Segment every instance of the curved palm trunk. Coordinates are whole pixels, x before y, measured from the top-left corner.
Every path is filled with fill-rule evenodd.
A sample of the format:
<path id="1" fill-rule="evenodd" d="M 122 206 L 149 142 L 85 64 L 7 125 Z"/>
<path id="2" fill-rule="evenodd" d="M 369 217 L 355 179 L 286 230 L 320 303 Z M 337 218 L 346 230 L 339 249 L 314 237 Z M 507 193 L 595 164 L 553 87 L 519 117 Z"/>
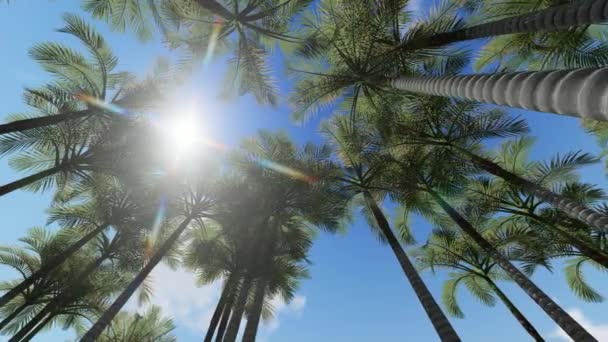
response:
<path id="1" fill-rule="evenodd" d="M 66 113 L 19 120 L 0 125 L 0 135 L 14 132 L 18 132 L 32 129 L 42 127 L 54 125 L 63 122 L 87 117 L 92 114 L 92 110 L 84 110 Z"/>
<path id="2" fill-rule="evenodd" d="M 466 75 L 432 77 L 401 77 L 387 80 L 388 85 L 394 88 L 421 94 L 461 98 L 484 103 L 500 105 L 571 116 L 582 118 L 589 118 L 602 121 L 608 121 L 608 68 L 586 68 L 568 70 L 519 72 L 490 74 Z"/>
<path id="3" fill-rule="evenodd" d="M 514 304 L 510 300 L 502 290 L 489 278 L 484 278 L 486 281 L 516 319 L 520 324 L 530 335 L 535 341 L 540 342 L 544 342 L 544 340 L 532 324 Z"/>
<path id="4" fill-rule="evenodd" d="M 230 293 L 222 314 L 221 319 L 217 331 L 216 342 L 222 342 L 225 334 L 226 329 L 230 319 L 233 308 L 234 300 L 236 295 L 236 291 L 238 287 L 238 280 L 235 284 L 235 286 Z"/>
<path id="5" fill-rule="evenodd" d="M 602 23 L 608 21 L 608 0 L 586 0 L 536 11 L 523 15 L 506 18 L 450 32 L 437 34 L 427 38 L 412 42 L 403 46 L 406 50 L 432 47 L 436 47 L 456 42 L 487 37 L 518 33 L 559 30 L 571 27 Z"/>
<path id="6" fill-rule="evenodd" d="M 377 223 L 388 242 L 403 270 L 407 278 L 414 290 L 425 311 L 441 340 L 442 341 L 460 341 L 459 337 L 424 283 L 394 234 L 385 216 L 369 192 L 364 193 L 366 203 L 371 210 Z"/>
<path id="7" fill-rule="evenodd" d="M 163 244 L 157 252 L 152 257 L 144 267 L 104 313 L 98 320 L 80 340 L 82 342 L 93 342 L 98 338 L 106 327 L 108 327 L 115 316 L 129 299 L 132 295 L 140 286 L 149 274 L 162 259 L 186 229 L 191 220 L 190 216 L 181 223 Z"/>
<path id="8" fill-rule="evenodd" d="M 228 279 L 221 294 L 220 298 L 217 305 L 210 322 L 204 341 L 207 342 L 211 342 L 214 334 L 217 328 L 224 311 L 226 310 L 228 301 L 230 296 L 230 293 L 237 277 L 235 274 L 231 274 Z"/>
<path id="9" fill-rule="evenodd" d="M 453 146 L 471 159 L 474 164 L 485 171 L 521 188 L 523 191 L 535 196 L 548 203 L 552 206 L 562 211 L 571 217 L 578 219 L 588 225 L 599 229 L 603 231 L 608 231 L 608 216 L 602 214 L 596 211 L 569 199 L 554 193 L 543 187 L 502 168 L 497 164 L 489 160 L 479 156 L 465 149 Z"/>
<path id="10" fill-rule="evenodd" d="M 57 165 L 57 166 L 44 170 L 35 174 L 31 175 L 10 183 L 0 186 L 0 196 L 2 196 L 31 184 L 60 172 L 65 168 L 65 165 Z"/>
<path id="11" fill-rule="evenodd" d="M 255 342 L 256 337 L 259 324 L 261 316 L 266 288 L 266 280 L 261 277 L 256 285 L 253 302 L 252 309 L 248 317 L 247 323 L 244 332 L 242 342 Z"/>
<path id="12" fill-rule="evenodd" d="M 251 285 L 252 281 L 251 277 L 246 275 L 240 288 L 235 304 L 230 320 L 227 327 L 223 342 L 235 342 L 241 322 L 243 316 L 248 295 Z"/>
<path id="13" fill-rule="evenodd" d="M 466 234 L 476 242 L 487 254 L 493 258 L 496 262 L 526 293 L 536 303 L 542 308 L 553 321 L 575 341 L 590 342 L 597 342 L 597 340 L 555 302 L 541 290 L 505 257 L 490 243 L 482 237 L 476 229 L 438 194 L 429 189 L 427 191 L 450 217 L 462 230 Z"/>
<path id="14" fill-rule="evenodd" d="M 105 223 L 86 235 L 68 248 L 52 259 L 29 277 L 0 297 L 0 307 L 4 305 L 14 298 L 31 285 L 37 280 L 49 274 L 53 270 L 65 261 L 73 254 L 109 226 L 109 224 Z"/>

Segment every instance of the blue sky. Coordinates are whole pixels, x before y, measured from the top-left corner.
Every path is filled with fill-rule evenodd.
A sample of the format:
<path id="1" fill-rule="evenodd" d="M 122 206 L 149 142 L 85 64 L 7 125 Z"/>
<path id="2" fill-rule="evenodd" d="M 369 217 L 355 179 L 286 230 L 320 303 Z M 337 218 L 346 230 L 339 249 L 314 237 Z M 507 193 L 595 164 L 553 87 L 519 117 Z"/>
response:
<path id="1" fill-rule="evenodd" d="M 311 279 L 305 281 L 292 305 L 277 303 L 277 318 L 262 328 L 261 336 L 263 341 L 349 341 L 436 341 L 437 337 L 389 249 L 379 243 L 362 220 L 357 219 L 346 235 L 334 236 L 320 233 L 311 253 Z M 65 12 L 81 14 L 76 1 L 20 0 L 0 5 L 0 90 L 2 106 L 1 116 L 26 110 L 20 99 L 23 86 L 41 85 L 48 77 L 26 54 L 34 43 L 52 40 L 78 46 L 75 41 L 53 30 L 62 27 L 61 15 Z M 299 143 L 319 140 L 316 121 L 303 126 L 291 123 L 289 106 L 284 103 L 277 108 L 262 107 L 248 95 L 230 103 L 220 103 L 215 96 L 222 78 L 223 61 L 212 63 L 207 73 L 196 73 L 185 97 L 196 96 L 200 97 L 206 132 L 218 141 L 233 145 L 261 128 L 286 131 Z M 154 303 L 162 306 L 166 314 L 174 317 L 179 341 L 199 341 L 219 294 L 218 284 L 196 289 L 190 275 L 182 271 L 172 271 L 162 265 L 153 275 L 155 294 Z M 450 319 L 464 341 L 530 341 L 529 337 L 501 304 L 488 309 L 462 290 L 460 298 L 466 319 Z M 533 135 L 538 138 L 532 158 L 545 158 L 559 152 L 581 149 L 593 153 L 599 152 L 593 138 L 585 134 L 575 119 L 554 115 L 517 111 L 529 120 Z M 46 220 L 44 212 L 49 203 L 49 194 L 35 194 L 19 191 L 0 198 L 0 244 L 13 244 L 31 227 L 44 225 Z M 558 266 L 553 275 L 541 270 L 532 278 L 537 284 L 591 330 L 600 339 L 608 340 L 608 304 L 587 304 L 575 298 L 564 283 L 564 277 Z M 93 21 L 97 29 L 104 34 L 120 60 L 120 69 L 142 74 L 150 69 L 156 57 L 171 55 L 159 42 L 140 43 L 130 34 L 111 33 L 103 22 Z M 549 341 L 563 341 L 555 325 L 513 284 L 501 284 L 505 291 Z M 583 179 L 606 188 L 605 174 L 600 164 L 584 169 Z M 74 336 L 57 328 L 35 339 L 39 341 L 63 341 Z M 424 279 L 437 298 L 440 293 L 443 275 L 424 274 Z M 5 183 L 23 176 L 9 169 L 4 158 L 0 163 L 0 182 Z M 432 228 L 421 219 L 415 217 L 412 226 L 417 236 L 422 237 Z M 606 276 L 589 270 L 589 281 L 598 288 L 605 288 Z M 0 279 L 10 279 L 16 275 L 0 266 Z M 287 95 L 290 83 L 281 78 L 281 90 Z M 282 71 L 277 64 L 277 76 Z"/>

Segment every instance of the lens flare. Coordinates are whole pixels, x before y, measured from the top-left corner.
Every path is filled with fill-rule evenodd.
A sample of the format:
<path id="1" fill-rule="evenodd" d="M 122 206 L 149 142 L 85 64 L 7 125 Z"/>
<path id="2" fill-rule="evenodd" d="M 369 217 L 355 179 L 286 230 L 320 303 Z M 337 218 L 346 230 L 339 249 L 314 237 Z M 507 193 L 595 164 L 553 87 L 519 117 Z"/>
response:
<path id="1" fill-rule="evenodd" d="M 223 19 L 219 18 L 216 18 L 213 25 L 208 47 L 205 56 L 203 60 L 203 67 L 206 72 L 210 64 L 216 46 L 220 31 L 224 23 Z"/>
<path id="2" fill-rule="evenodd" d="M 314 177 L 307 175 L 297 170 L 277 163 L 266 159 L 257 159 L 256 162 L 259 165 L 263 167 L 283 174 L 288 176 L 292 178 L 302 180 L 311 183 L 315 181 Z"/>
<path id="3" fill-rule="evenodd" d="M 150 236 L 145 240 L 144 250 L 146 258 L 152 255 L 154 245 L 166 216 L 167 204 L 166 197 L 163 195 L 161 195 L 159 203 L 159 207 L 155 216 Z"/>
<path id="4" fill-rule="evenodd" d="M 118 114 L 124 115 L 128 115 L 129 113 L 127 110 L 117 105 L 110 103 L 108 103 L 92 96 L 84 94 L 75 94 L 74 96 L 78 99 L 91 105 L 95 107 L 109 111 Z"/>

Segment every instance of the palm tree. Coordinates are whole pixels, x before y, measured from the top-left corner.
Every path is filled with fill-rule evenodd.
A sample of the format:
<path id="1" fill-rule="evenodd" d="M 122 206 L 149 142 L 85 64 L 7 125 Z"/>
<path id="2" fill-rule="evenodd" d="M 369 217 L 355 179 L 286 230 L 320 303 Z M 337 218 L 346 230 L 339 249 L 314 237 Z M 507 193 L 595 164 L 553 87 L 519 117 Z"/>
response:
<path id="1" fill-rule="evenodd" d="M 67 46 L 52 42 L 37 44 L 30 51 L 30 56 L 41 65 L 43 69 L 54 77 L 54 81 L 38 89 L 26 88 L 24 96 L 26 103 L 35 111 L 30 114 L 13 116 L 10 123 L 0 124 L 0 135 L 10 135 L 2 139 L 20 140 L 31 139 L 36 135 L 32 132 L 22 133 L 28 130 L 57 125 L 69 121 L 75 121 L 90 127 L 104 123 L 124 120 L 123 115 L 151 108 L 160 103 L 161 98 L 160 85 L 168 81 L 166 65 L 158 64 L 151 77 L 144 81 L 136 82 L 134 76 L 128 73 L 115 71 L 118 60 L 101 35 L 97 32 L 80 17 L 70 14 L 65 14 L 64 19 L 66 25 L 57 31 L 76 37 L 86 48 L 90 58 Z"/>
<path id="2" fill-rule="evenodd" d="M 578 253 L 599 264 L 608 267 L 608 256 L 601 245 L 594 237 L 603 235 L 603 231 L 592 228 L 575 219 L 571 219 L 558 210 L 545 207 L 545 202 L 533 195 L 523 193 L 509 184 L 497 179 L 480 177 L 469 185 L 467 192 L 468 200 L 482 212 L 500 212 L 508 215 L 509 220 L 523 223 L 531 226 L 538 231 L 539 236 L 543 236 L 559 243 L 567 249 L 567 253 Z M 585 165 L 589 159 L 580 153 L 569 153 L 562 156 L 556 156 L 548 162 L 530 162 L 525 159 L 534 140 L 523 138 L 515 141 L 509 141 L 503 144 L 495 155 L 496 162 L 512 172 L 526 177 L 535 183 L 554 190 L 559 195 L 589 206 L 604 198 L 604 192 L 591 185 L 577 182 L 577 178 L 574 169 L 580 165 Z M 577 251 L 572 251 L 570 247 L 575 247 Z"/>
<path id="3" fill-rule="evenodd" d="M 457 302 L 457 290 L 459 286 L 465 285 L 469 292 L 483 303 L 492 307 L 495 303 L 495 295 L 502 302 L 521 325 L 535 341 L 545 341 L 532 324 L 499 287 L 495 281 L 505 280 L 509 277 L 498 269 L 496 262 L 479 250 L 477 246 L 453 231 L 439 230 L 430 236 L 427 242 L 418 251 L 416 258 L 418 265 L 424 269 L 446 269 L 450 271 L 448 280 L 444 283 L 442 298 L 444 304 L 450 314 L 460 318 L 465 317 Z M 510 238 L 508 231 L 504 232 L 496 232 L 491 230 L 482 230 L 483 237 L 498 247 L 505 244 L 500 241 Z"/>
<path id="4" fill-rule="evenodd" d="M 230 50 L 234 55 L 229 64 L 231 69 L 226 78 L 226 83 L 231 90 L 236 90 L 239 94 L 248 93 L 254 94 L 258 101 L 275 105 L 277 101 L 277 86 L 268 63 L 269 53 L 277 43 L 292 43 L 299 40 L 288 33 L 297 14 L 310 4 L 311 0 L 232 1 L 224 0 L 182 0 L 178 1 L 142 0 L 106 0 L 100 1 L 86 2 L 84 8 L 97 18 L 105 19 L 115 28 L 123 30 L 127 25 L 136 30 L 141 38 L 149 37 L 153 26 L 158 26 L 171 48 L 183 50 L 185 66 L 189 70 L 193 63 L 208 63 L 215 52 Z"/>
<path id="5" fill-rule="evenodd" d="M 459 341 L 460 339 L 436 302 L 408 257 L 395 234 L 391 228 L 386 217 L 380 208 L 372 193 L 384 194 L 385 190 L 378 192 L 377 183 L 387 165 L 387 160 L 377 156 L 373 141 L 365 134 L 364 127 L 358 127 L 347 116 L 336 117 L 324 130 L 336 146 L 337 152 L 346 168 L 342 180 L 355 197 L 362 197 L 361 205 L 366 213 L 371 217 L 372 227 L 378 227 L 381 240 L 389 244 L 423 307 L 442 341 Z M 410 243 L 414 240 L 405 226 L 407 220 L 402 220 L 401 239 Z"/>
<path id="6" fill-rule="evenodd" d="M 39 279 L 46 277 L 75 253 L 101 233 L 110 227 L 119 227 L 136 219 L 144 221 L 155 215 L 156 204 L 151 204 L 133 197 L 131 192 L 125 189 L 115 178 L 101 177 L 84 184 L 83 188 L 75 188 L 73 193 L 79 195 L 73 198 L 74 205 L 58 205 L 51 210 L 50 222 L 57 222 L 66 227 L 73 227 L 72 230 L 83 233 L 71 235 L 75 240 L 71 243 L 63 243 L 60 248 L 56 250 L 54 256 L 50 258 L 38 269 L 28 274 L 27 278 L 14 286 L 0 297 L 0 307 L 5 305 Z"/>
<path id="7" fill-rule="evenodd" d="M 142 341 L 174 342 L 178 339 L 171 333 L 175 328 L 173 321 L 168 318 L 164 318 L 160 308 L 156 306 L 152 306 L 142 313 L 137 313 L 119 312 L 114 319 L 110 328 L 106 330 L 99 336 L 98 341 L 103 342 L 119 342 Z M 87 329 L 82 329 L 78 332 L 79 336 L 85 333 Z"/>
<path id="8" fill-rule="evenodd" d="M 391 139 L 388 146 L 407 144 L 435 146 L 448 149 L 468 160 L 478 168 L 498 177 L 522 191 L 528 193 L 588 225 L 602 230 L 608 227 L 608 217 L 575 201 L 559 195 L 544 186 L 548 184 L 551 170 L 541 163 L 533 169 L 532 179 L 526 178 L 508 170 L 492 160 L 481 155 L 479 143 L 487 139 L 521 135 L 529 130 L 524 120 L 509 117 L 500 111 L 481 111 L 474 104 L 433 97 L 427 98 L 418 97 L 404 101 L 406 106 L 388 111 L 379 111 L 374 113 L 376 122 L 385 121 L 377 124 L 387 139 Z M 596 161 L 591 155 L 583 153 L 574 153 L 555 160 L 555 172 L 566 171 L 578 166 L 587 165 Z M 405 109 L 399 114 L 394 114 L 401 108 Z M 388 119 L 394 126 L 388 124 Z"/>
<path id="9" fill-rule="evenodd" d="M 330 15 L 321 16 L 320 22 L 312 25 L 311 41 L 303 48 L 305 56 L 314 57 L 303 65 L 292 67 L 301 73 L 296 94 L 291 100 L 300 108 L 294 115 L 300 119 L 307 113 L 314 112 L 321 104 L 339 99 L 346 99 L 354 113 L 359 98 L 364 96 L 387 103 L 387 95 L 403 89 L 407 94 L 437 95 L 453 98 L 462 98 L 483 103 L 494 104 L 606 121 L 608 117 L 601 99 L 607 90 L 603 82 L 607 71 L 599 67 L 541 72 L 519 72 L 473 75 L 458 75 L 451 73 L 430 73 L 422 65 L 426 59 L 446 59 L 453 70 L 466 65 L 466 61 L 461 54 L 435 48 L 419 49 L 398 49 L 398 53 L 394 54 L 394 46 L 401 44 L 401 40 L 414 41 L 419 37 L 428 38 L 437 33 L 450 32 L 457 24 L 453 7 L 441 8 L 433 13 L 430 19 L 417 25 L 402 38 L 394 28 L 395 22 L 399 23 L 399 12 L 382 11 L 374 1 L 373 2 L 341 3 L 326 10 Z"/>
<path id="10" fill-rule="evenodd" d="M 581 67 L 598 67 L 605 66 L 607 61 L 605 56 L 607 48 L 603 38 L 603 25 L 596 25 L 600 22 L 594 22 L 595 18 L 600 19 L 601 8 L 605 6 L 601 1 L 584 1 L 572 3 L 573 7 L 560 1 L 528 1 L 524 3 L 519 3 L 508 1 L 482 1 L 475 14 L 483 21 L 494 20 L 498 23 L 505 23 L 514 18 L 524 18 L 529 14 L 545 13 L 549 15 L 553 15 L 557 22 L 571 24 L 558 30 L 555 26 L 545 31 L 541 27 L 550 23 L 539 18 L 530 20 L 527 26 L 531 29 L 520 31 L 521 26 L 512 27 L 520 33 L 503 36 L 492 35 L 492 39 L 481 48 L 473 63 L 475 70 L 487 69 L 508 70 L 513 71 L 524 67 L 529 70 L 567 69 Z M 571 22 L 575 19 L 587 22 L 581 26 Z M 561 16 L 559 20 L 555 15 Z"/>
<path id="11" fill-rule="evenodd" d="M 385 187 L 394 189 L 395 194 L 406 207 L 417 211 L 421 214 L 432 217 L 435 213 L 432 203 L 436 203 L 458 227 L 503 269 L 510 278 L 514 281 L 573 339 L 585 341 L 597 341 L 589 333 L 564 310 L 539 288 L 523 273 L 512 264 L 507 257 L 481 235 L 477 229 L 446 200 L 444 196 L 454 197 L 460 193 L 463 185 L 467 182 L 467 175 L 470 171 L 462 161 L 450 154 L 439 150 L 429 150 L 425 146 L 415 147 L 408 146 L 391 150 L 394 159 L 395 169 L 396 174 L 386 175 L 389 184 Z"/>
<path id="12" fill-rule="evenodd" d="M 604 0 L 585 0 L 570 4 L 566 4 L 559 6 L 553 6 L 539 10 L 535 10 L 539 6 L 532 1 L 524 6 L 513 3 L 496 3 L 489 1 L 483 4 L 481 8 L 491 13 L 498 13 L 503 19 L 488 22 L 447 32 L 436 34 L 426 38 L 403 43 L 401 49 L 413 49 L 440 46 L 462 41 L 487 37 L 493 37 L 518 33 L 532 33 L 568 29 L 574 27 L 585 27 L 591 24 L 600 24 L 608 19 L 603 10 L 608 3 Z M 508 16 L 515 12 L 522 15 Z M 499 9 L 493 7 L 498 4 Z M 505 11 L 506 6 L 510 11 Z"/>
<path id="13" fill-rule="evenodd" d="M 95 341 L 110 324 L 116 315 L 128 300 L 145 281 L 150 273 L 164 257 L 171 253 L 179 239 L 193 221 L 204 226 L 203 220 L 212 213 L 215 202 L 211 184 L 212 180 L 209 174 L 209 166 L 205 165 L 199 170 L 193 170 L 193 175 L 186 179 L 186 183 L 173 191 L 173 198 L 171 202 L 174 212 L 174 216 L 170 216 L 164 223 L 169 227 L 179 222 L 174 229 L 164 229 L 169 235 L 164 241 L 159 242 L 149 259 L 137 274 L 97 321 L 82 337 L 80 341 Z M 195 174 L 203 170 L 207 171 L 207 175 Z"/>

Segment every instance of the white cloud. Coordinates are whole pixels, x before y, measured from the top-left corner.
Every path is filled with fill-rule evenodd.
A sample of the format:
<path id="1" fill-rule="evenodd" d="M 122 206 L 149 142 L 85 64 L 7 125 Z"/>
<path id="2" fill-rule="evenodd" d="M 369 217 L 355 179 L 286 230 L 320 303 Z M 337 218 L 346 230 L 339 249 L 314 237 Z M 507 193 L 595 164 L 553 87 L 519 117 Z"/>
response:
<path id="1" fill-rule="evenodd" d="M 194 333 L 202 335 L 206 330 L 220 296 L 222 287 L 221 282 L 217 282 L 201 287 L 197 287 L 194 274 L 183 270 L 172 270 L 165 265 L 161 264 L 154 269 L 151 275 L 151 280 L 153 288 L 153 297 L 150 304 L 160 306 L 165 316 L 172 317 L 175 324 L 185 327 Z M 280 327 L 279 318 L 283 315 L 292 315 L 296 317 L 300 317 L 306 305 L 306 296 L 296 295 L 288 305 L 277 296 L 271 300 L 274 310 L 274 317 L 270 320 L 261 324 L 259 336 L 261 341 L 268 339 L 269 335 Z M 145 308 L 138 308 L 135 297 L 126 306 L 137 311 Z M 241 334 L 246 324 L 244 320 L 241 326 Z"/>
<path id="2" fill-rule="evenodd" d="M 195 277 L 193 273 L 182 270 L 172 270 L 165 265 L 161 264 L 152 271 L 150 278 L 153 288 L 153 296 L 150 304 L 156 305 L 161 307 L 164 315 L 172 317 L 176 325 L 182 325 L 196 333 L 200 333 L 205 332 L 221 293 L 221 282 L 215 282 L 209 285 L 197 287 Z M 137 304 L 133 300 L 130 306 L 135 307 Z"/>
<path id="3" fill-rule="evenodd" d="M 581 310 L 577 308 L 570 308 L 567 312 L 592 335 L 599 341 L 608 341 L 608 323 L 603 324 L 601 323 L 592 322 L 587 318 L 586 318 Z M 558 327 L 557 327 L 551 332 L 550 337 L 551 337 L 561 341 L 573 341 L 566 333 Z"/>

